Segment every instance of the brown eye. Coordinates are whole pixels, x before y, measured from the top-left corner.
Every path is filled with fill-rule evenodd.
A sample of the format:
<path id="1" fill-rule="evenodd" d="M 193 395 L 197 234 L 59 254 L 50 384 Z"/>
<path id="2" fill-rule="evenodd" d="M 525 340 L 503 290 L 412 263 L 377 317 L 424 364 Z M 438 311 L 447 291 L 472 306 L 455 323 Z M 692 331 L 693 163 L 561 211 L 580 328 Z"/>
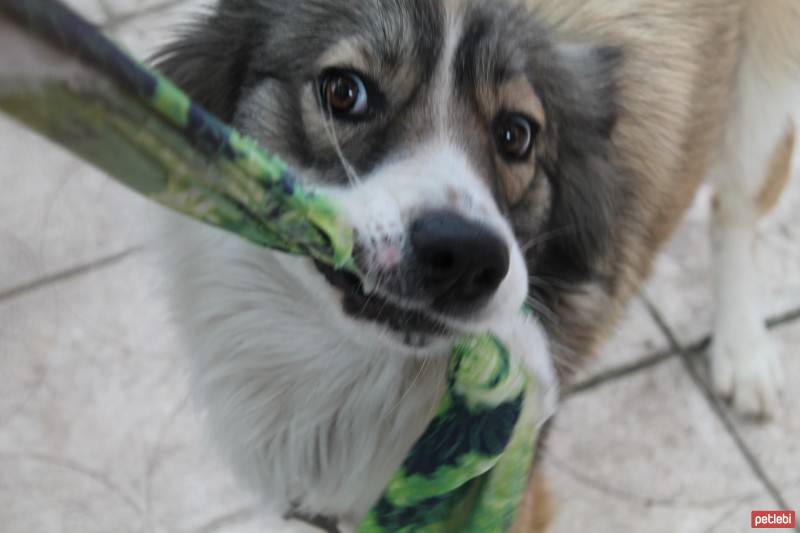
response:
<path id="1" fill-rule="evenodd" d="M 496 120 L 495 129 L 495 136 L 498 149 L 503 157 L 511 161 L 520 161 L 528 158 L 530 154 L 536 132 L 536 127 L 530 120 L 523 116 L 518 114 L 503 114 Z"/>
<path id="2" fill-rule="evenodd" d="M 330 70 L 322 74 L 320 81 L 320 91 L 323 104 L 334 116 L 356 118 L 367 113 L 368 109 L 368 96 L 364 81 L 356 73 L 340 70 Z"/>

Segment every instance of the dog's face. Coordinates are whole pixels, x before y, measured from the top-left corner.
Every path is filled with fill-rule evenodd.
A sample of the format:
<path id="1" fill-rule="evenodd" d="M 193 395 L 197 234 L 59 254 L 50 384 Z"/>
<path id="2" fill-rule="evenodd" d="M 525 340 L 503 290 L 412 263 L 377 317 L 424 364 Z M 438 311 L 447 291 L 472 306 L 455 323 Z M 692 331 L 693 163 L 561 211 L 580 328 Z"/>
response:
<path id="1" fill-rule="evenodd" d="M 556 43 L 527 10 L 502 1 L 405 0 L 299 0 L 223 0 L 217 12 L 166 54 L 161 67 L 200 102 L 288 161 L 312 186 L 331 194 L 347 214 L 356 233 L 356 260 L 365 276 L 361 281 L 307 261 L 285 260 L 286 264 L 319 299 L 321 306 L 335 306 L 343 321 L 357 325 L 361 334 L 420 354 L 436 348 L 455 331 L 486 328 L 518 313 L 528 296 L 529 276 L 588 277 L 610 238 L 607 145 L 614 118 L 612 71 L 615 55 L 606 49 Z"/>

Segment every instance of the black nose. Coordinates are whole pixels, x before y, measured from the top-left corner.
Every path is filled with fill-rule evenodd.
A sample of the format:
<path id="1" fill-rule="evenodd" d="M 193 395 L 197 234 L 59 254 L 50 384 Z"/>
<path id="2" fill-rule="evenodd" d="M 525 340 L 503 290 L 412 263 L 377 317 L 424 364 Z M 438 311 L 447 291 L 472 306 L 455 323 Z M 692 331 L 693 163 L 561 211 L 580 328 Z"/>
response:
<path id="1" fill-rule="evenodd" d="M 504 240 L 489 228 L 448 211 L 438 211 L 423 215 L 413 223 L 410 234 L 412 246 L 420 268 L 424 290 L 433 300 L 436 307 L 452 311 L 467 306 L 479 305 L 494 293 L 508 273 L 509 265 L 509 250 Z"/>

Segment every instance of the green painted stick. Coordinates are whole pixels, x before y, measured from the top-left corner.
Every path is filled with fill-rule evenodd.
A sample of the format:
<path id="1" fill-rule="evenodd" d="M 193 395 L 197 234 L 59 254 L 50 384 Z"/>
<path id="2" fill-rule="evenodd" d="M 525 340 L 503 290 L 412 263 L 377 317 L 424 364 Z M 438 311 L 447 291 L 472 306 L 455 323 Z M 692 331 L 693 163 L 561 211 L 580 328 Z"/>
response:
<path id="1" fill-rule="evenodd" d="M 258 245 L 314 258 L 357 273 L 352 257 L 353 235 L 330 201 L 302 188 L 287 166 L 198 107 L 167 80 L 133 60 L 89 24 L 56 0 L 0 0 L 0 110 L 77 154 L 141 194 L 196 219 L 227 230 Z M 383 533 L 391 531 L 442 533 L 461 531 L 486 533 L 508 531 L 525 486 L 533 454 L 537 424 L 536 385 L 496 339 L 487 336 L 464 339 L 455 346 L 450 363 L 449 386 L 437 414 L 360 528 L 362 533 Z"/>

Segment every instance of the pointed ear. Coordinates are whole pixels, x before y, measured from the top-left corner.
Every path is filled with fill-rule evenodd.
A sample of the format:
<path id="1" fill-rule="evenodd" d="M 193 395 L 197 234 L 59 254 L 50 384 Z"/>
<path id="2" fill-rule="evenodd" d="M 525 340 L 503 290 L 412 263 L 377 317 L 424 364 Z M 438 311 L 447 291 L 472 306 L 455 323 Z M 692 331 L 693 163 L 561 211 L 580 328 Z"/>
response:
<path id="1" fill-rule="evenodd" d="M 183 90 L 195 101 L 222 120 L 228 122 L 232 120 L 242 91 L 247 81 L 250 60 L 252 39 L 256 29 L 254 20 L 238 15 L 230 14 L 232 1 L 222 1 L 217 12 L 202 18 L 189 27 L 177 40 L 166 46 L 152 58 L 155 67 Z"/>
<path id="2" fill-rule="evenodd" d="M 596 263 L 609 249 L 613 242 L 614 212 L 618 207 L 622 178 L 614 167 L 611 138 L 615 127 L 618 110 L 615 86 L 615 70 L 621 60 L 619 50 L 613 48 L 571 44 L 555 46 L 555 68 L 546 85 L 548 93 L 544 95 L 550 127 L 547 135 L 548 155 L 541 164 L 550 181 L 553 191 L 549 229 L 556 237 L 546 249 L 541 264 L 547 275 L 561 281 L 574 282 L 585 281 L 596 276 Z"/>

